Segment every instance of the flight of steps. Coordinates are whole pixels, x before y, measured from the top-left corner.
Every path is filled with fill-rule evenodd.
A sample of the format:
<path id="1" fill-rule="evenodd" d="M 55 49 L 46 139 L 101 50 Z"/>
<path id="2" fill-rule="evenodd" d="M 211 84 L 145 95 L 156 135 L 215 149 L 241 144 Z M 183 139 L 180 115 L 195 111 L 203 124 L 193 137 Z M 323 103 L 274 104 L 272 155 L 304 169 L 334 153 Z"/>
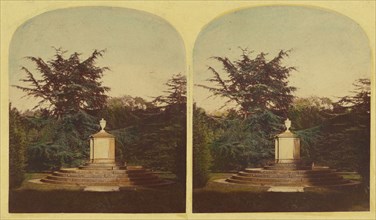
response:
<path id="1" fill-rule="evenodd" d="M 347 186 L 354 185 L 355 182 L 345 179 L 341 176 L 337 174 L 334 170 L 327 167 L 315 167 L 307 166 L 300 164 L 280 164 L 276 163 L 276 164 L 269 165 L 262 168 L 248 168 L 243 171 L 241 171 L 225 180 L 231 183 L 252 185 L 261 186 L 293 186 L 310 187 L 333 186 Z"/>
<path id="2" fill-rule="evenodd" d="M 67 185 L 86 186 L 118 186 L 122 187 L 131 186 L 140 186 L 153 187 L 171 184 L 171 182 L 161 179 L 151 171 L 140 166 L 123 166 L 113 163 L 88 163 L 77 168 L 63 168 L 58 171 L 54 171 L 52 174 L 41 180 L 42 182 L 46 183 Z"/>

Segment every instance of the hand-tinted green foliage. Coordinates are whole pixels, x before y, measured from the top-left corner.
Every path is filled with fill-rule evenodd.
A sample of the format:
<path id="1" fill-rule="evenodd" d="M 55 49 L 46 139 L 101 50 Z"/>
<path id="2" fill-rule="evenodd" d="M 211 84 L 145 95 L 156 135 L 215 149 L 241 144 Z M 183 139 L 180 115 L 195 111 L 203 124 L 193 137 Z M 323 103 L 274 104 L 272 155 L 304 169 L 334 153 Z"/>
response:
<path id="1" fill-rule="evenodd" d="M 31 140 L 28 149 L 28 169 L 32 171 L 51 170 L 56 170 L 63 166 L 68 167 L 73 167 L 83 163 L 88 158 L 89 152 L 89 136 L 99 129 L 97 119 L 81 111 L 74 114 L 64 116 L 58 119 L 53 117 L 43 118 L 43 116 L 37 115 L 28 119 L 34 128 L 34 132 L 30 133 Z"/>
<path id="2" fill-rule="evenodd" d="M 182 107 L 186 105 L 186 78 L 181 73 L 174 75 L 169 79 L 165 85 L 167 86 L 167 90 L 165 91 L 166 95 L 164 96 L 159 96 L 155 98 L 154 102 L 161 105 L 163 107 L 167 109 L 175 108 L 179 108 L 179 111 L 185 111 L 185 108 Z"/>
<path id="3" fill-rule="evenodd" d="M 166 95 L 157 97 L 154 101 L 158 107 L 162 110 L 162 115 L 163 121 L 161 129 L 156 131 L 154 138 L 158 137 L 159 142 L 162 142 L 162 146 L 167 147 L 167 152 L 171 151 L 172 160 L 174 165 L 172 170 L 176 175 L 179 181 L 185 182 L 186 178 L 186 99 L 186 77 L 180 74 L 173 75 L 171 79 L 167 81 L 166 86 L 167 86 Z"/>
<path id="4" fill-rule="evenodd" d="M 219 72 L 212 67 L 208 67 L 214 76 L 207 81 L 215 83 L 215 87 L 203 85 L 199 85 L 210 90 L 215 95 L 228 98 L 228 102 L 236 102 L 238 111 L 234 111 L 223 119 L 222 126 L 223 134 L 213 142 L 212 149 L 214 160 L 213 170 L 218 170 L 241 169 L 247 166 L 259 166 L 266 162 L 266 160 L 273 159 L 274 139 L 274 135 L 278 134 L 282 129 L 282 123 L 288 112 L 289 107 L 293 100 L 292 92 L 296 89 L 288 85 L 288 78 L 291 71 L 295 70 L 294 67 L 285 67 L 282 63 L 283 59 L 288 56 L 289 52 L 281 50 L 276 57 L 268 61 L 265 53 L 261 53 L 252 58 L 246 49 L 239 60 L 231 61 L 225 57 L 214 57 L 223 67 L 223 73 Z"/>
<path id="5" fill-rule="evenodd" d="M 110 99 L 106 108 L 100 115 L 108 119 L 108 128 L 110 132 L 116 136 L 117 143 L 117 150 L 116 154 L 119 161 L 124 161 L 128 164 L 140 165 L 159 170 L 166 170 L 174 172 L 180 181 L 184 182 L 186 173 L 186 78 L 180 74 L 175 75 L 166 83 L 167 87 L 166 95 L 157 97 L 153 102 L 148 102 L 141 98 L 137 97 L 124 96 L 119 98 L 114 98 Z"/>
<path id="6" fill-rule="evenodd" d="M 225 118 L 222 124 L 223 134 L 213 142 L 212 149 L 214 160 L 214 164 L 213 169 L 218 171 L 229 170 L 241 170 L 248 166 L 259 166 L 263 165 L 273 158 L 274 144 L 274 136 L 281 132 L 283 128 L 281 124 L 281 118 L 272 113 L 267 110 L 247 117 L 245 120 L 238 117 L 232 118 Z"/>
<path id="7" fill-rule="evenodd" d="M 65 51 L 57 49 L 54 58 L 48 61 L 35 57 L 27 57 L 27 59 L 33 62 L 36 66 L 38 74 L 34 74 L 24 67 L 21 69 L 28 74 L 21 81 L 30 83 L 29 87 L 15 86 L 28 94 L 41 100 L 35 108 L 39 109 L 34 112 L 26 112 L 28 116 L 24 123 L 28 128 L 28 137 L 30 140 L 27 150 L 28 154 L 28 170 L 38 171 L 43 170 L 52 170 L 60 168 L 62 166 L 75 166 L 81 163 L 87 158 L 89 149 L 88 144 L 89 136 L 98 129 L 98 120 L 91 115 L 103 108 L 106 103 L 107 96 L 104 93 L 110 89 L 102 85 L 101 78 L 107 67 L 102 68 L 95 65 L 97 58 L 102 56 L 104 52 L 95 50 L 86 60 L 80 62 L 80 54 L 74 53 L 67 58 L 64 58 Z"/>
<path id="8" fill-rule="evenodd" d="M 316 148 L 324 141 L 322 131 L 323 126 L 330 117 L 331 112 L 333 108 L 333 104 L 331 100 L 327 98 L 315 97 L 309 97 L 307 98 L 295 98 L 289 110 L 289 118 L 292 122 L 292 129 L 299 137 L 301 141 L 301 155 L 303 160 L 309 161 L 313 161 L 320 164 L 326 164 L 322 154 Z"/>
<path id="9" fill-rule="evenodd" d="M 212 129 L 208 126 L 210 125 L 208 116 L 205 113 L 203 109 L 197 108 L 194 104 L 193 111 L 193 187 L 196 188 L 205 186 L 210 177 L 210 170 L 212 159 L 210 149 L 210 145 L 213 140 L 214 136 Z"/>
<path id="10" fill-rule="evenodd" d="M 27 74 L 25 78 L 20 81 L 30 83 L 29 87 L 19 86 L 14 86 L 27 93 L 28 96 L 32 96 L 41 99 L 41 100 L 35 108 L 47 106 L 53 115 L 57 117 L 61 117 L 67 114 L 74 114 L 82 110 L 87 111 L 98 110 L 103 108 L 106 102 L 107 97 L 104 93 L 110 89 L 102 85 L 101 79 L 104 72 L 109 69 L 106 67 L 99 67 L 95 66 L 97 58 L 102 56 L 104 52 L 95 50 L 86 60 L 80 61 L 80 54 L 76 52 L 70 55 L 68 59 L 63 56 L 67 52 L 60 49 L 56 49 L 56 53 L 53 60 L 45 61 L 41 58 L 31 56 L 26 58 L 34 63 L 39 74 L 35 74 L 25 67 L 21 68 Z"/>
<path id="11" fill-rule="evenodd" d="M 301 149 L 303 158 L 315 162 L 316 164 L 329 166 L 336 169 L 346 171 L 357 171 L 362 175 L 364 184 L 369 184 L 370 149 L 370 83 L 369 79 L 360 79 L 354 84 L 355 88 L 354 95 L 341 98 L 338 102 L 333 103 L 327 98 L 309 97 L 311 98 L 300 98 L 295 100 L 290 110 L 289 114 L 292 121 L 292 126 L 301 139 L 302 145 Z"/>
<path id="12" fill-rule="evenodd" d="M 10 173 L 9 178 L 9 187 L 14 188 L 18 187 L 24 179 L 25 170 L 26 162 L 26 152 L 27 138 L 25 128 L 23 125 L 23 118 L 19 112 L 14 107 L 13 109 L 10 105 L 9 110 L 9 136 L 10 134 L 9 143 L 9 165 L 10 169 L 9 170 Z"/>
<path id="13" fill-rule="evenodd" d="M 341 98 L 337 103 L 335 103 L 333 111 L 334 115 L 324 127 L 324 135 L 326 147 L 328 150 L 324 153 L 329 160 L 332 160 L 336 167 L 345 169 L 358 171 L 362 176 L 366 185 L 369 184 L 370 168 L 370 87 L 370 79 L 360 79 L 354 84 L 355 88 L 354 95 Z"/>
<path id="14" fill-rule="evenodd" d="M 155 115 L 151 110 L 157 108 L 150 102 L 148 102 L 139 97 L 133 97 L 126 95 L 119 97 L 114 97 L 109 99 L 104 110 L 99 113 L 99 118 L 105 118 L 107 121 L 107 130 L 116 137 L 116 159 L 119 161 L 126 162 L 129 164 L 144 164 L 142 160 L 142 152 L 144 151 L 144 147 L 140 147 L 141 135 L 143 132 L 140 127 L 151 121 L 152 116 Z"/>
<path id="15" fill-rule="evenodd" d="M 292 129 L 296 131 L 314 127 L 321 125 L 330 117 L 329 115 L 332 109 L 333 109 L 333 105 L 332 101 L 328 98 L 318 97 L 312 96 L 314 97 L 302 98 L 295 98 L 292 104 L 289 109 L 288 116 L 292 122 Z"/>
<path id="16" fill-rule="evenodd" d="M 288 85 L 288 78 L 291 71 L 296 69 L 293 67 L 286 67 L 282 65 L 283 59 L 289 55 L 289 51 L 285 51 L 281 50 L 278 55 L 269 61 L 264 57 L 268 54 L 262 53 L 258 54 L 256 57 L 252 58 L 247 50 L 243 50 L 243 53 L 240 59 L 232 61 L 225 57 L 213 57 L 223 65 L 223 75 L 212 67 L 208 67 L 214 76 L 207 81 L 215 83 L 216 87 L 201 85 L 200 86 L 208 89 L 216 95 L 228 98 L 230 102 L 236 102 L 240 108 L 240 112 L 246 116 L 261 111 L 267 110 L 280 116 L 286 117 L 289 106 L 293 99 L 292 93 L 296 89 Z"/>

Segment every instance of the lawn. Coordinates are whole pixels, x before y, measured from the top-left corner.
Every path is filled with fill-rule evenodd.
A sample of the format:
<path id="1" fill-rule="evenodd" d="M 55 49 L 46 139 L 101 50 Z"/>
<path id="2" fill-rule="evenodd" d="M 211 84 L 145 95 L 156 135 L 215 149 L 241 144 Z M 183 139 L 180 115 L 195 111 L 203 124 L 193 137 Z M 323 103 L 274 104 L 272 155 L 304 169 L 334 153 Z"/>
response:
<path id="1" fill-rule="evenodd" d="M 254 187 L 241 185 L 233 185 L 213 182 L 213 180 L 226 178 L 232 175 L 231 173 L 213 173 L 208 184 L 203 188 L 193 190 L 193 212 L 198 213 L 231 212 L 293 212 L 342 211 L 369 211 L 369 194 L 364 191 L 361 187 L 343 190 L 325 189 L 311 189 L 304 192 L 289 193 L 275 192 L 265 192 L 265 188 Z M 359 175 L 350 173 L 352 174 L 343 174 L 344 178 L 348 178 L 354 180 L 359 179 Z"/>
<path id="2" fill-rule="evenodd" d="M 86 192 L 82 191 L 83 187 L 71 186 L 60 186 L 49 184 L 39 184 L 27 182 L 30 179 L 43 178 L 48 174 L 39 173 L 27 174 L 26 179 L 20 188 L 9 191 L 9 212 L 12 213 L 178 213 L 185 212 L 185 184 L 176 183 L 165 187 L 155 188 L 131 188 L 117 192 Z M 172 179 L 175 177 L 171 174 L 158 174 L 161 178 Z"/>

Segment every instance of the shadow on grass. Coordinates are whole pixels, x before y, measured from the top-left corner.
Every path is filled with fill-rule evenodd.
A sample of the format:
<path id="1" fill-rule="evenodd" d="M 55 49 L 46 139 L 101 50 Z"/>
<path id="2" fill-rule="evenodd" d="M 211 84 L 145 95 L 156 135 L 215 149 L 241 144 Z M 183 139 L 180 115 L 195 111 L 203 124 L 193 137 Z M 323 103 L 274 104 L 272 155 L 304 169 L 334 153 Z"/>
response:
<path id="1" fill-rule="evenodd" d="M 65 186 L 49 184 L 37 184 L 28 182 L 29 179 L 42 178 L 47 174 L 33 173 L 35 174 L 29 174 L 20 188 L 9 191 L 9 212 L 12 213 L 181 213 L 185 212 L 185 184 L 177 183 L 167 186 L 156 188 L 131 188 L 115 192 L 83 192 L 83 187 L 73 186 Z M 175 180 L 170 174 L 169 179 Z"/>
<path id="2" fill-rule="evenodd" d="M 79 191 L 57 190 L 50 191 L 28 190 L 14 190 L 10 191 L 9 204 L 9 212 L 14 213 L 164 213 L 169 212 L 176 213 L 185 212 L 185 192 L 183 188 L 178 186 L 172 186 L 168 189 L 146 189 L 128 190 L 117 192 L 87 192 Z"/>
<path id="3" fill-rule="evenodd" d="M 251 191 L 233 190 L 235 191 L 215 190 L 200 189 L 198 190 L 194 190 L 193 197 L 193 212 L 207 213 L 220 212 L 309 212 L 332 211 L 369 211 L 369 195 L 365 193 L 360 189 L 344 190 L 339 191 L 335 190 L 323 190 L 309 191 L 302 193 L 287 193 Z"/>

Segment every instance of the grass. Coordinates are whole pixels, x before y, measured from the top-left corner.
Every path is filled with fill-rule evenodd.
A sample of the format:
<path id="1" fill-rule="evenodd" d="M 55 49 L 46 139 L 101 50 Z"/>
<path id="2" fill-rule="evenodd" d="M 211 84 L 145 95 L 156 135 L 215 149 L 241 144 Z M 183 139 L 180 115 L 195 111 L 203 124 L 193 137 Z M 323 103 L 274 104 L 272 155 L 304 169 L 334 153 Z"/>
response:
<path id="1" fill-rule="evenodd" d="M 235 185 L 213 182 L 213 180 L 230 177 L 233 173 L 214 173 L 207 185 L 203 188 L 193 190 L 193 212 L 198 213 L 231 212 L 316 212 L 325 211 L 329 212 L 338 211 L 369 211 L 369 194 L 364 192 L 361 187 L 343 190 L 325 189 L 324 188 L 307 190 L 303 193 L 291 193 L 265 192 L 265 188 L 240 185 Z M 359 180 L 359 175 L 351 173 L 352 174 L 343 174 L 344 178 Z"/>
<path id="2" fill-rule="evenodd" d="M 27 174 L 26 179 L 18 189 L 10 190 L 9 195 L 9 212 L 12 213 L 180 213 L 185 212 L 185 184 L 176 183 L 169 186 L 158 188 L 131 188 L 117 192 L 86 192 L 82 191 L 83 187 L 73 186 L 60 186 L 49 184 L 39 184 L 28 182 L 29 179 L 36 179 L 45 177 L 48 174 L 38 173 Z M 173 175 L 165 173 L 159 176 L 173 179 Z"/>
<path id="3" fill-rule="evenodd" d="M 162 188 L 149 188 L 129 189 L 118 192 L 82 192 L 83 187 L 73 186 L 60 186 L 49 184 L 36 184 L 27 181 L 31 179 L 39 179 L 45 177 L 47 173 L 28 173 L 21 187 L 10 191 L 9 212 L 14 213 L 178 213 L 185 212 L 185 184 L 176 184 Z M 312 189 L 302 193 L 270 193 L 259 187 L 223 184 L 215 182 L 212 180 L 227 178 L 233 173 L 213 173 L 206 187 L 193 190 L 193 212 L 198 213 L 231 212 L 290 212 L 337 211 L 369 211 L 369 194 L 365 193 L 360 187 L 349 190 Z M 359 175 L 352 173 L 343 173 L 343 177 L 354 180 L 359 180 Z M 157 173 L 162 178 L 172 180 L 176 177 L 169 173 Z"/>

